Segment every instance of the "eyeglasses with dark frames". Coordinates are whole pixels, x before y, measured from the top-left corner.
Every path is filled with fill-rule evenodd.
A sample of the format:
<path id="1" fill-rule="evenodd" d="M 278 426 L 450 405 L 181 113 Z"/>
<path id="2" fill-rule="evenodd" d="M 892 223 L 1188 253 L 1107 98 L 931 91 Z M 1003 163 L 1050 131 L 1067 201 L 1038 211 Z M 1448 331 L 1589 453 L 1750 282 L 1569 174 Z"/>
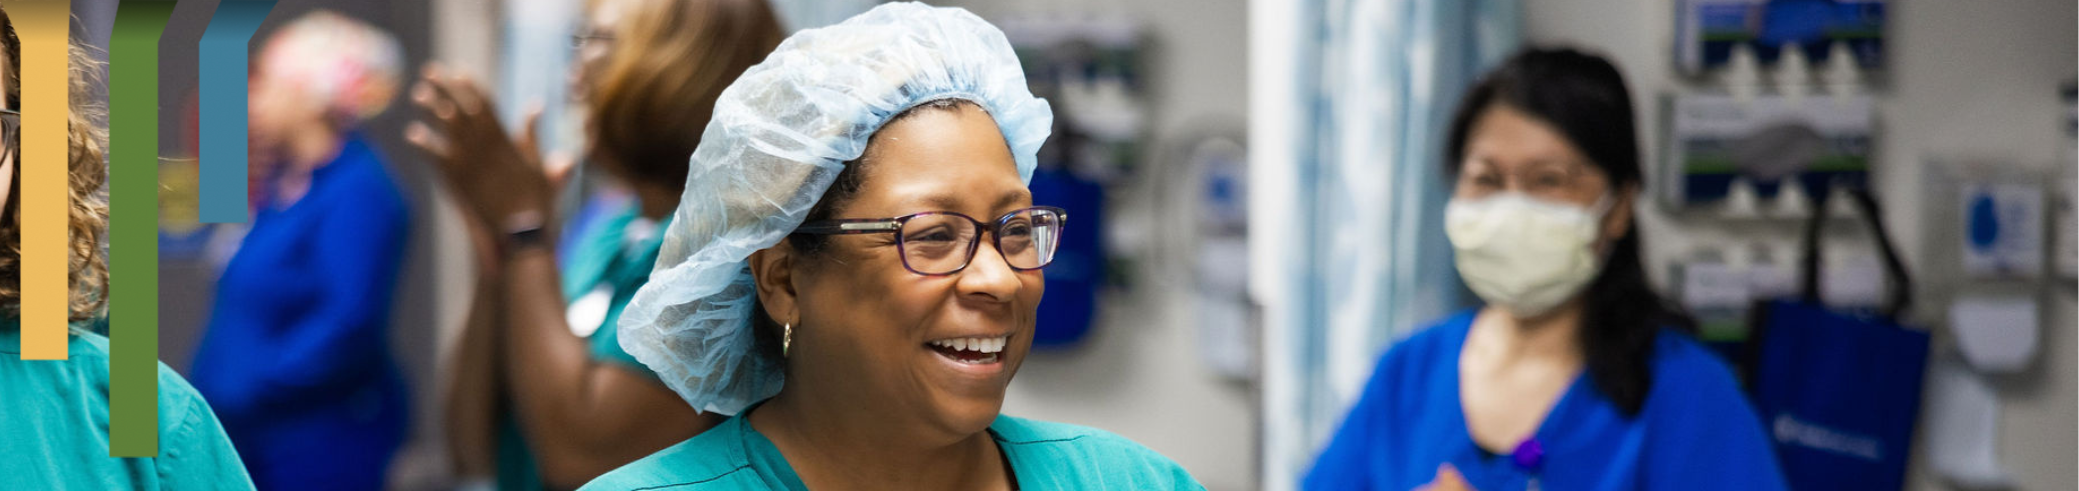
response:
<path id="1" fill-rule="evenodd" d="M 958 273 L 968 266 L 977 251 L 983 230 L 988 227 L 998 251 L 1012 269 L 1019 271 L 1039 270 L 1051 263 L 1058 248 L 1067 217 L 1064 209 L 1041 206 L 1022 209 L 1005 214 L 989 224 L 955 212 L 927 212 L 898 217 L 873 219 L 834 219 L 805 224 L 795 230 L 797 234 L 837 235 L 894 233 L 905 268 L 917 274 L 928 276 L 943 276 Z"/>
<path id="2" fill-rule="evenodd" d="M 20 113 L 14 110 L 0 109 L 0 159 L 13 158 L 18 146 L 18 139 L 20 124 Z"/>
<path id="3" fill-rule="evenodd" d="M 576 50 L 583 50 L 588 44 L 597 43 L 610 43 L 616 40 L 616 36 L 604 32 L 590 29 L 584 29 L 576 34 L 572 35 L 570 41 L 570 48 Z"/>

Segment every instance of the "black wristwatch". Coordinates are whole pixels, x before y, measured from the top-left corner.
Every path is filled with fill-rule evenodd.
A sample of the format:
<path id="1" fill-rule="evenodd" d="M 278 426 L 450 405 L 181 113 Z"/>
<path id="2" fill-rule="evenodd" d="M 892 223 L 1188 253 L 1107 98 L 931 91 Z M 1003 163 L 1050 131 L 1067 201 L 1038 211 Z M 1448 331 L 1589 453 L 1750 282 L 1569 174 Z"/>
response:
<path id="1" fill-rule="evenodd" d="M 505 235 L 501 248 L 504 256 L 510 257 L 515 253 L 524 250 L 549 247 L 550 239 L 546 224 L 540 213 L 530 211 L 516 214 L 507 218 L 504 229 Z"/>

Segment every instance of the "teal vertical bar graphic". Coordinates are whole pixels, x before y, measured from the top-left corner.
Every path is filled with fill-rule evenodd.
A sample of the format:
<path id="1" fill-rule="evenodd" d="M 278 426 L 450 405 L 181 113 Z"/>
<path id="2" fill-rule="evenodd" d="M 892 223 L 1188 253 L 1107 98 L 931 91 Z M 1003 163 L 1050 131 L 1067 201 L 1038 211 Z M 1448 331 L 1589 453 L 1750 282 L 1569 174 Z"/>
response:
<path id="1" fill-rule="evenodd" d="M 199 90 L 198 97 L 200 117 L 199 218 L 203 223 L 243 223 L 249 216 L 247 200 L 248 46 L 253 35 L 275 4 L 275 0 L 222 0 L 199 44 Z"/>
<path id="2" fill-rule="evenodd" d="M 108 46 L 110 174 L 109 277 L 110 367 L 110 457 L 156 457 L 158 453 L 158 160 L 158 113 L 159 41 L 174 9 L 174 0 L 126 0 L 120 4 Z"/>

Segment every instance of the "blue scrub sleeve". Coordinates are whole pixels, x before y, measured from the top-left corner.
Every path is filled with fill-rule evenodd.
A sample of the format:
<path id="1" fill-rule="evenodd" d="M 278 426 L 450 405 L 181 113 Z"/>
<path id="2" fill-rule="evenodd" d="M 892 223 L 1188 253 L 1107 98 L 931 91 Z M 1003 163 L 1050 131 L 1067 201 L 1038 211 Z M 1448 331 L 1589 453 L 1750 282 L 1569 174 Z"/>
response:
<path id="1" fill-rule="evenodd" d="M 1394 385 L 1398 383 L 1398 372 L 1390 357 L 1382 357 L 1368 381 L 1360 397 L 1303 480 L 1302 489 L 1314 491 L 1371 489 L 1371 474 L 1381 458 L 1373 453 L 1380 450 L 1379 442 L 1388 441 L 1393 427 L 1385 421 Z"/>
<path id="2" fill-rule="evenodd" d="M 1763 491 L 1786 490 L 1787 486 L 1773 451 L 1773 446 L 1749 401 L 1738 389 L 1738 384 L 1724 364 L 1710 363 L 1697 370 L 1662 371 L 1668 378 L 1654 381 L 1653 393 L 1644 412 L 1655 421 L 1647 435 L 1655 442 L 1647 448 L 1664 449 L 1646 455 L 1642 473 L 1643 489 L 1658 489 Z M 1690 344 L 1685 349 L 1702 350 Z"/>
<path id="3" fill-rule="evenodd" d="M 315 315 L 304 316 L 304 323 L 280 330 L 285 336 L 276 353 L 252 353 L 272 360 L 268 369 L 252 374 L 262 382 L 250 386 L 269 391 L 263 396 L 272 401 L 330 400 L 313 396 L 336 390 L 367 372 L 379 370 L 387 349 L 388 308 L 402 258 L 409 218 L 402 202 L 386 199 L 369 199 L 329 214 L 320 236 L 314 239 L 324 267 L 317 275 L 325 289 Z"/>

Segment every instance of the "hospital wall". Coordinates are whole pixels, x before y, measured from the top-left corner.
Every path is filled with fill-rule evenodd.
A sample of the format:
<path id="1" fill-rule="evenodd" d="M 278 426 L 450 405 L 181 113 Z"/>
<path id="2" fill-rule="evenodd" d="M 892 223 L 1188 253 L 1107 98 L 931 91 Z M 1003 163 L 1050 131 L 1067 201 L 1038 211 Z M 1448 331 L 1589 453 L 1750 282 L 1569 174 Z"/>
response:
<path id="1" fill-rule="evenodd" d="M 1931 227 L 1949 226 L 1925 219 L 1922 200 L 1937 169 L 1928 157 L 1955 156 L 1986 159 L 2043 171 L 2067 163 L 2059 159 L 2059 129 L 2065 108 L 2056 103 L 2059 85 L 2075 73 L 2075 5 L 2069 0 L 1962 2 L 1931 0 L 1893 0 L 1886 48 L 1890 72 L 1877 91 L 1880 133 L 1873 179 L 1877 193 L 1887 206 L 1885 222 L 1911 269 L 1941 259 L 1926 244 Z M 2003 405 L 1998 453 L 2022 490 L 2074 489 L 2079 483 L 2072 463 L 2078 460 L 2075 401 L 2079 401 L 2079 377 L 2075 377 L 2074 291 L 2069 284 L 2056 284 L 2044 313 L 2042 347 L 2035 366 L 2025 373 L 1988 379 Z M 1568 42 L 1606 52 L 1624 69 L 1637 101 L 1651 101 L 1659 94 L 1687 85 L 1669 62 L 1674 10 L 1663 0 L 1536 0 L 1523 2 L 1527 39 L 1535 43 Z M 1664 266 L 1694 245 L 1730 240 L 1726 230 L 1682 224 L 1650 202 L 1640 218 L 1652 264 Z M 1909 489 L 1947 489 L 1921 461 L 1912 466 Z M 1912 320 L 1919 326 L 1937 325 L 1944 317 L 1941 306 L 1921 304 Z M 1643 124 L 1646 162 L 1657 162 L 1659 127 Z M 1958 278 L 1938 274 L 1915 277 L 1923 287 L 1956 282 Z M 1640 104 L 1639 121 L 1659 121 L 1657 106 Z M 1936 331 L 1936 353 L 1953 344 L 1944 331 Z M 1666 285 L 1665 267 L 1654 267 L 1657 282 Z"/>
<path id="2" fill-rule="evenodd" d="M 1104 292 L 1094 330 L 1084 345 L 1068 350 L 1033 353 L 1021 368 L 1004 406 L 1004 414 L 1098 427 L 1121 434 L 1176 460 L 1211 490 L 1256 489 L 1257 421 L 1249 388 L 1221 380 L 1200 359 L 1189 277 L 1152 265 L 1160 261 L 1139 261 L 1134 287 Z M 1225 124 L 1240 129 L 1247 115 L 1246 0 L 1019 0 L 953 0 L 933 4 L 965 7 L 994 22 L 1013 16 L 1052 15 L 1122 17 L 1142 22 L 1151 52 L 1147 67 L 1151 141 L 1158 147 Z M 1146 175 L 1113 189 L 1108 196 L 1114 231 L 1189 217 L 1155 216 L 1151 186 L 1177 185 L 1169 175 Z M 1154 250 L 1137 253 L 1141 256 L 1182 255 L 1191 251 Z"/>

